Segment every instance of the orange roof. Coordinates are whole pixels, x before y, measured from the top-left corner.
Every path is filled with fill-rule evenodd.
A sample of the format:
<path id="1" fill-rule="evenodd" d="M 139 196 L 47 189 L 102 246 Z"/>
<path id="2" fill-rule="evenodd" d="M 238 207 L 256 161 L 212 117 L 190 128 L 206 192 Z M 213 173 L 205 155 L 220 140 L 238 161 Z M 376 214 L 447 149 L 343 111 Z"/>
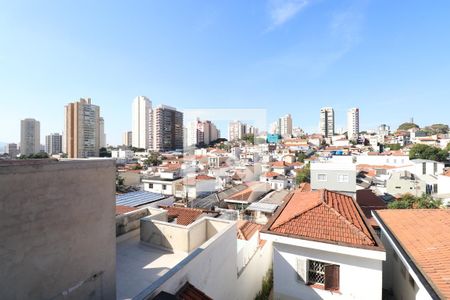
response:
<path id="1" fill-rule="evenodd" d="M 237 223 L 237 238 L 243 240 L 249 240 L 256 232 L 261 230 L 262 226 L 262 225 L 255 223 L 247 221 L 239 220 Z"/>
<path id="2" fill-rule="evenodd" d="M 417 267 L 431 285 L 436 293 L 443 299 L 450 298 L 450 210 L 442 209 L 398 209 L 394 210 L 386 210 L 376 211 L 379 216 L 392 233 L 403 249 L 412 260 Z"/>
<path id="3" fill-rule="evenodd" d="M 352 197 L 342 194 L 325 190 L 303 192 L 300 190 L 296 190 L 285 203 L 280 211 L 275 217 L 272 222 L 267 225 L 270 232 L 291 235 L 308 238 L 325 242 L 340 243 L 349 244 L 359 246 L 376 246 L 376 242 L 364 220 L 365 218 L 359 211 Z"/>
<path id="4" fill-rule="evenodd" d="M 176 297 L 176 299 L 185 300 L 212 300 L 212 298 L 211 298 L 204 293 L 188 282 L 186 282 L 181 289 L 177 292 Z"/>
<path id="5" fill-rule="evenodd" d="M 303 192 L 307 192 L 311 191 L 311 187 L 310 183 L 306 182 L 302 182 L 304 183 L 300 183 L 299 188 L 300 191 Z"/>
<path id="6" fill-rule="evenodd" d="M 267 172 L 262 176 L 267 177 L 276 177 L 280 175 L 281 174 L 272 171 L 271 172 Z"/>
<path id="7" fill-rule="evenodd" d="M 276 161 L 278 162 L 273 162 L 272 165 L 272 167 L 283 167 L 287 166 L 287 163 L 283 161 Z"/>
<path id="8" fill-rule="evenodd" d="M 116 216 L 119 215 L 129 212 L 137 210 L 138 208 L 127 206 L 120 205 L 116 205 Z"/>
<path id="9" fill-rule="evenodd" d="M 449 176 L 450 178 L 450 169 L 447 169 L 449 170 L 444 171 L 443 175 L 445 176 Z"/>
<path id="10" fill-rule="evenodd" d="M 194 178 L 197 180 L 215 180 L 215 177 L 213 177 L 203 174 L 199 174 L 201 175 L 198 175 Z"/>
<path id="11" fill-rule="evenodd" d="M 172 206 L 170 207 L 166 207 L 162 206 L 162 208 L 166 209 L 168 212 L 168 217 L 171 218 L 177 218 L 177 224 L 184 225 L 188 225 L 194 222 L 203 212 L 201 209 L 197 209 L 184 207 L 176 207 Z"/>

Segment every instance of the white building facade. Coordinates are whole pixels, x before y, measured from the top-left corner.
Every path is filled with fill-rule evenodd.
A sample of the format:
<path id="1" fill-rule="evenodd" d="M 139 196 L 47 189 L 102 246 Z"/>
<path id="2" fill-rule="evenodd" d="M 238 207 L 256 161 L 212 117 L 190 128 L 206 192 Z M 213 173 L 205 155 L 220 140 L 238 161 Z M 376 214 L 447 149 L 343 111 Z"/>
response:
<path id="1" fill-rule="evenodd" d="M 153 149 L 152 122 L 152 103 L 147 97 L 143 96 L 138 96 L 133 100 L 132 109 L 132 143 L 133 147 L 147 149 Z"/>

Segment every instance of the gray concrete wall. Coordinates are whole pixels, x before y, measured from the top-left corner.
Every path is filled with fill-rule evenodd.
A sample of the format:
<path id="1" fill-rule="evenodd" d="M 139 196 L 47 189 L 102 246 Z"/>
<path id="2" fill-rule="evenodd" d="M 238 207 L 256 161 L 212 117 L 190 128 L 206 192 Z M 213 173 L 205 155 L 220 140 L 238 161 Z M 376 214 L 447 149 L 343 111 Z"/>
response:
<path id="1" fill-rule="evenodd" d="M 0 162 L 0 260 L 0 299 L 115 299 L 115 174 L 115 163 L 111 160 L 82 160 L 56 161 L 43 160 L 35 161 L 20 161 Z"/>
<path id="2" fill-rule="evenodd" d="M 322 189 L 326 189 L 334 191 L 349 192 L 356 192 L 356 171 L 352 170 L 314 170 L 311 167 L 311 187 L 313 190 Z M 338 182 L 338 175 L 348 175 L 348 182 Z M 326 174 L 327 180 L 325 181 L 318 181 L 318 174 Z"/>

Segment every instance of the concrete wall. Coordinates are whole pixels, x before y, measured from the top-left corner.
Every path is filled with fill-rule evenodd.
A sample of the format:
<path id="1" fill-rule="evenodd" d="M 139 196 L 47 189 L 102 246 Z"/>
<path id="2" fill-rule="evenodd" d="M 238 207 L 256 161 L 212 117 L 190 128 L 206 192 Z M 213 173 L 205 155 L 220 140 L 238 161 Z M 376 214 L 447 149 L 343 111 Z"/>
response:
<path id="1" fill-rule="evenodd" d="M 20 161 L 0 162 L 0 216 L 0 238 L 1 242 L 0 253 L 0 299 L 115 299 L 115 165 L 113 160 L 31 161 Z M 62 293 L 68 293 L 65 298 Z"/>
<path id="2" fill-rule="evenodd" d="M 408 155 L 401 156 L 381 155 L 359 155 L 354 157 L 356 157 L 357 164 L 379 165 L 400 166 L 411 165 L 411 162 Z"/>
<path id="3" fill-rule="evenodd" d="M 251 258 L 238 276 L 237 289 L 237 299 L 253 300 L 262 287 L 262 283 L 263 279 L 267 272 L 272 266 L 272 242 L 268 241 L 262 247 L 257 249 L 253 256 Z"/>
<path id="4" fill-rule="evenodd" d="M 275 243 L 274 241 L 273 258 L 274 282 L 274 299 L 303 299 L 307 300 L 320 299 L 382 299 L 382 261 L 379 260 L 369 259 L 314 249 Z M 340 265 L 340 284 L 339 293 L 313 288 L 298 280 L 297 273 L 297 258 L 304 259 L 309 259 L 326 262 Z"/>
<path id="5" fill-rule="evenodd" d="M 313 190 L 322 189 L 328 189 L 333 191 L 352 192 L 356 192 L 356 169 L 354 164 L 349 164 L 348 166 L 343 164 L 325 163 L 311 163 L 311 187 Z M 338 175 L 348 175 L 348 182 L 338 182 Z M 318 174 L 326 174 L 326 181 L 318 181 Z"/>
<path id="6" fill-rule="evenodd" d="M 162 291 L 165 291 L 174 294 L 188 281 L 207 295 L 214 299 L 238 299 L 236 285 L 237 285 L 236 264 L 236 226 L 234 222 L 218 220 L 213 223 L 221 223 L 221 230 L 218 234 L 211 237 L 208 241 L 203 244 L 170 271 L 163 276 L 161 284 L 152 290 L 150 295 L 142 297 L 148 299 Z M 141 299 L 141 298 L 142 294 L 136 298 Z M 220 227 L 215 226 L 216 229 Z"/>
<path id="7" fill-rule="evenodd" d="M 167 211 L 162 209 L 156 209 L 148 207 L 149 208 L 143 208 L 116 216 L 116 236 L 120 236 L 126 233 L 140 228 L 140 219 L 149 215 L 149 219 L 153 220 L 157 220 L 167 222 L 168 216 Z"/>

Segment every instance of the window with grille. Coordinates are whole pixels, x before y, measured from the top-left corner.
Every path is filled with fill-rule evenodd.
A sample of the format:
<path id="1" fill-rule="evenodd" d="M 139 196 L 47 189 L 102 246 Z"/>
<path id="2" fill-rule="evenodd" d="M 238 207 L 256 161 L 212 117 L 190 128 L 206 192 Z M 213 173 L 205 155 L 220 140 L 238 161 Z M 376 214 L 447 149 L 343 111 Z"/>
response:
<path id="1" fill-rule="evenodd" d="M 314 284 L 318 283 L 319 284 L 324 284 L 325 282 L 325 263 L 311 260 L 309 260 L 308 273 L 308 279 L 309 283 Z"/>
<path id="2" fill-rule="evenodd" d="M 311 260 L 309 260 L 307 265 L 308 269 L 307 276 L 308 276 L 307 280 L 308 284 L 316 285 L 314 284 L 323 285 L 324 290 L 339 290 L 339 265 L 331 264 L 323 262 Z"/>

